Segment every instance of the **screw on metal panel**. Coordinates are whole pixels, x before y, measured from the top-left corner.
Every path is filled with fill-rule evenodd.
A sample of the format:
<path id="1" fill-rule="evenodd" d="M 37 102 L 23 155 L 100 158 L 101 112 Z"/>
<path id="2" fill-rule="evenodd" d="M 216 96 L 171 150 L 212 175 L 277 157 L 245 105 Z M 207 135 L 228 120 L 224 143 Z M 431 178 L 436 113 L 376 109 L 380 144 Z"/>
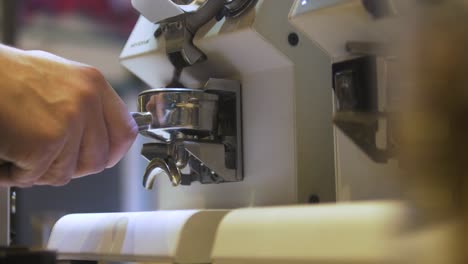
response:
<path id="1" fill-rule="evenodd" d="M 288 43 L 292 46 L 297 46 L 299 42 L 299 37 L 297 33 L 296 33 L 293 32 L 288 35 Z"/>
<path id="2" fill-rule="evenodd" d="M 320 203 L 320 199 L 318 195 L 314 194 L 313 194 L 309 196 L 308 203 L 313 204 L 315 204 Z"/>

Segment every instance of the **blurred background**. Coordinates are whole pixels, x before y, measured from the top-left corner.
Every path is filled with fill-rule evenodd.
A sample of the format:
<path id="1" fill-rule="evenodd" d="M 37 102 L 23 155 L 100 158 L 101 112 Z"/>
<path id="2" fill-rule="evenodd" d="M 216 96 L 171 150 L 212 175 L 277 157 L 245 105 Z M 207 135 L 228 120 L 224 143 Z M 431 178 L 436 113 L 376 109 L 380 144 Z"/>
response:
<path id="1" fill-rule="evenodd" d="M 128 105 L 129 109 L 133 109 L 137 94 L 146 87 L 119 65 L 119 54 L 139 15 L 132 9 L 130 0 L 4 0 L 0 0 L 2 15 L 1 30 L 4 44 L 30 50 L 43 50 L 73 60 L 79 61 L 96 67 L 101 70 L 106 78 Z M 25 189 L 14 189 L 16 196 L 16 212 L 11 219 L 15 233 L 14 244 L 32 247 L 41 247 L 47 241 L 50 230 L 57 219 L 66 214 L 72 213 L 107 212 L 144 210 L 150 207 L 150 193 L 143 193 L 140 180 L 141 171 L 133 171 L 127 168 L 134 167 L 135 163 L 144 162 L 138 154 L 139 148 L 131 149 L 133 159 L 126 158 L 114 168 L 106 170 L 101 174 L 74 180 L 65 187 L 36 187 Z M 145 168 L 144 164 L 136 167 Z"/>

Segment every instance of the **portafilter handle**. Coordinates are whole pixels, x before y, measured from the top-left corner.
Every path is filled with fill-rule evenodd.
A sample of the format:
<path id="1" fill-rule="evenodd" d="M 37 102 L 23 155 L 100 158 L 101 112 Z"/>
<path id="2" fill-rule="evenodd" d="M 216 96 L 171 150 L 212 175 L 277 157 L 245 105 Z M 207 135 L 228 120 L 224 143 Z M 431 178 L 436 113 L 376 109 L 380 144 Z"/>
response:
<path id="1" fill-rule="evenodd" d="M 181 181 L 181 173 L 175 162 L 173 161 L 171 157 L 168 157 L 164 159 L 158 158 L 152 158 L 150 162 L 145 171 L 143 179 L 143 186 L 147 189 L 151 189 L 155 180 L 156 175 L 153 172 L 157 169 L 159 169 L 166 174 L 169 178 L 174 187 L 175 186 L 179 185 Z M 149 112 L 130 112 L 135 121 L 138 127 L 139 132 L 144 134 L 146 132 L 151 128 L 152 120 L 152 114 Z M 157 139 L 159 138 L 155 135 L 151 135 Z M 162 138 L 163 142 L 166 139 Z"/>
<path id="2" fill-rule="evenodd" d="M 149 130 L 151 126 L 152 122 L 152 114 L 149 112 L 132 112 L 129 114 L 131 114 L 136 123 L 138 127 L 138 131 L 140 132 Z"/>

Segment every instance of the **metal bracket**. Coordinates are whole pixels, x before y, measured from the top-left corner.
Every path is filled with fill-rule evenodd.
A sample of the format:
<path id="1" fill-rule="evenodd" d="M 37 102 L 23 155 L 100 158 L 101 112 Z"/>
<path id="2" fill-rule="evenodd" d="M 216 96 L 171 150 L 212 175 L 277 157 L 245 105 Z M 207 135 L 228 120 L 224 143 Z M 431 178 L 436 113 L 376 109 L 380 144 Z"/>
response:
<path id="1" fill-rule="evenodd" d="M 166 42 L 166 52 L 170 61 L 176 69 L 181 69 L 199 62 L 206 60 L 206 55 L 193 44 L 193 39 L 198 29 L 215 17 L 224 7 L 224 1 L 214 0 L 205 1 L 195 12 L 186 12 L 180 15 L 158 22 L 162 25 L 155 34 L 156 37 L 163 35 Z"/>
<path id="2" fill-rule="evenodd" d="M 374 161 L 380 163 L 385 163 L 389 159 L 395 155 L 395 142 L 393 141 L 391 125 L 393 120 L 388 113 L 379 112 L 378 100 L 377 63 L 377 56 L 382 57 L 389 57 L 389 49 L 385 45 L 377 43 L 355 42 L 350 42 L 346 43 L 347 50 L 351 53 L 366 56 L 339 63 L 333 65 L 333 86 L 336 97 L 336 111 L 334 115 L 334 124 L 345 134 L 364 152 Z M 377 147 L 377 134 L 379 129 L 379 125 L 384 122 L 387 124 L 386 135 L 386 143 L 384 148 Z"/>
<path id="3" fill-rule="evenodd" d="M 181 69 L 203 61 L 207 59 L 206 55 L 198 48 L 193 43 L 194 36 L 200 28 L 214 18 L 219 20 L 223 17 L 238 17 L 251 8 L 256 4 L 257 0 L 219 0 L 189 1 L 180 0 L 174 1 L 179 7 L 190 6 L 190 11 L 185 11 L 181 14 L 158 21 L 156 21 L 161 24 L 154 34 L 156 38 L 162 35 L 166 42 L 166 52 L 169 59 L 176 69 Z"/>
<path id="4" fill-rule="evenodd" d="M 387 145 L 385 149 L 379 148 L 376 143 L 379 123 L 379 118 L 386 118 L 383 114 L 375 113 L 367 113 L 345 112 L 339 112 L 334 115 L 333 120 L 336 126 L 340 129 L 363 151 L 374 161 L 380 163 L 385 163 L 387 160 L 395 155 L 395 146 L 391 139 L 387 135 Z"/>
<path id="5" fill-rule="evenodd" d="M 145 130 L 149 119 L 140 113 L 134 113 L 134 117 L 139 125 L 141 134 L 160 141 L 158 142 L 144 144 L 141 152 L 144 157 L 150 161 L 143 178 L 144 188 L 151 189 L 155 179 L 161 173 L 166 174 L 174 186 L 180 185 L 190 185 L 194 180 L 204 184 L 243 181 L 243 166 L 241 112 L 241 87 L 238 81 L 219 79 L 209 79 L 204 88 L 204 92 L 218 95 L 217 120 L 218 125 L 210 136 L 202 138 L 193 135 L 185 134 L 183 130 L 179 131 L 176 136 L 169 140 L 162 140 Z M 156 169 L 159 173 L 155 174 Z"/>

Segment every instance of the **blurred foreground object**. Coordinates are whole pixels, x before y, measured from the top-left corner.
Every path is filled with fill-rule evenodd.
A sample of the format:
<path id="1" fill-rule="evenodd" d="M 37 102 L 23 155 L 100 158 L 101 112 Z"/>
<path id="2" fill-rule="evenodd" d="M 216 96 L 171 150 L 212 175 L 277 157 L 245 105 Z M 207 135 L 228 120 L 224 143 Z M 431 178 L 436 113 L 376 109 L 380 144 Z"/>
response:
<path id="1" fill-rule="evenodd" d="M 25 248 L 16 248 L 13 247 L 9 248 L 0 248 L 0 263 L 11 264 L 27 264 L 31 263 L 38 264 L 56 264 L 56 253 L 51 251 L 47 251 L 29 250 Z"/>
<path id="2" fill-rule="evenodd" d="M 402 181 L 407 197 L 416 210 L 412 231 L 424 230 L 447 224 L 451 224 L 458 229 L 453 240 L 454 244 L 447 254 L 454 257 L 453 262 L 449 262 L 449 257 L 445 263 L 467 263 L 466 246 L 466 240 L 468 220 L 468 187 L 467 183 L 468 163 L 468 78 L 468 54 L 466 50 L 468 43 L 468 11 L 465 1 L 433 1 L 409 21 L 412 29 L 405 40 L 400 56 L 402 60 L 400 89 L 404 94 L 406 104 L 402 122 L 401 162 L 404 169 Z"/>

